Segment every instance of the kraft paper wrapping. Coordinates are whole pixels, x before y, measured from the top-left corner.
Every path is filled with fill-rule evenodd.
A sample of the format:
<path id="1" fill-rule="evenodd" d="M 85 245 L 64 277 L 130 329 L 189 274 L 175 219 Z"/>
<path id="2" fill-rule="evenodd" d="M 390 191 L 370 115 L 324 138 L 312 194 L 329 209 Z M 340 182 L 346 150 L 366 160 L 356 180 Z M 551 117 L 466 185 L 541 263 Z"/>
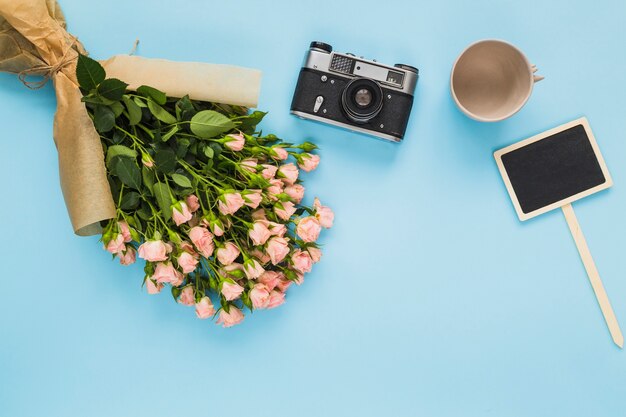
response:
<path id="1" fill-rule="evenodd" d="M 16 73 L 27 71 L 31 73 L 51 76 L 56 90 L 57 108 L 54 120 L 53 136 L 58 152 L 60 183 L 71 222 L 75 233 L 82 236 L 97 234 L 101 231 L 100 222 L 115 217 L 116 211 L 107 179 L 102 146 L 99 137 L 87 112 L 75 76 L 76 60 L 79 52 L 86 53 L 79 41 L 65 30 L 65 21 L 56 0 L 0 0 L 0 71 Z M 199 63 L 184 63 L 125 55 L 113 57 L 103 62 L 108 77 L 118 78 L 130 84 L 129 88 L 134 89 L 143 84 L 162 90 L 170 97 L 181 97 L 187 94 L 194 99 L 252 107 L 256 107 L 260 88 L 261 71 L 231 66 Z"/>

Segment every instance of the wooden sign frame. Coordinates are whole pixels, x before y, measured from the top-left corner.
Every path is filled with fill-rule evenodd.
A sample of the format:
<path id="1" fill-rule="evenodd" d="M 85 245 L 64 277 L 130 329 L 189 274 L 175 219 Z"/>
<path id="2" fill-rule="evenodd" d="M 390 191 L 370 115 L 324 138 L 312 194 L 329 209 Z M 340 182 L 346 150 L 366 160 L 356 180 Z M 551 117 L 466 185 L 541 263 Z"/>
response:
<path id="1" fill-rule="evenodd" d="M 560 208 L 573 202 L 598 192 L 609 188 L 614 185 L 608 169 L 586 117 L 582 117 L 521 141 L 493 153 L 498 167 L 516 212 L 521 221 L 525 221 L 555 209 Z M 604 183 L 549 205 L 528 213 L 523 212 L 516 194 L 502 160 L 502 156 L 516 150 L 576 126 L 582 124 L 588 137 L 605 179 Z"/>

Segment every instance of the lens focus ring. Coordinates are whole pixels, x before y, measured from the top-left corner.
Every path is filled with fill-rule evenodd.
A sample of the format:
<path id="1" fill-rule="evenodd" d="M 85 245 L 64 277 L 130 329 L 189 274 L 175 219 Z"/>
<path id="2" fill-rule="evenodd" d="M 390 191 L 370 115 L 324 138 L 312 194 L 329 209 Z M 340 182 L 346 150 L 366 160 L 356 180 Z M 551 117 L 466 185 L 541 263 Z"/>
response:
<path id="1" fill-rule="evenodd" d="M 361 124 L 368 122 L 379 114 L 383 105 L 383 95 L 382 90 L 378 83 L 372 80 L 363 78 L 359 78 L 351 81 L 344 89 L 341 97 L 342 107 L 347 117 L 354 122 Z"/>

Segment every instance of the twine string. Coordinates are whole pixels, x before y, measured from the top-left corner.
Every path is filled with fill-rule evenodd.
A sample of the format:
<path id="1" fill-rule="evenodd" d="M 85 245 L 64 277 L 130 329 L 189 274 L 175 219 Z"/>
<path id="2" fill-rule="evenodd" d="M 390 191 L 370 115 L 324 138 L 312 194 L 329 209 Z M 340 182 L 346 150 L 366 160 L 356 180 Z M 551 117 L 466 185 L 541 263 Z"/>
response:
<path id="1" fill-rule="evenodd" d="M 18 78 L 24 85 L 30 89 L 35 90 L 43 88 L 54 75 L 78 58 L 77 54 L 73 56 L 69 56 L 70 52 L 75 44 L 78 42 L 78 38 L 70 35 L 72 40 L 68 45 L 61 58 L 53 65 L 46 64 L 35 66 L 31 68 L 23 70 L 18 73 Z M 43 76 L 42 80 L 35 81 L 27 80 L 30 75 L 38 75 Z"/>

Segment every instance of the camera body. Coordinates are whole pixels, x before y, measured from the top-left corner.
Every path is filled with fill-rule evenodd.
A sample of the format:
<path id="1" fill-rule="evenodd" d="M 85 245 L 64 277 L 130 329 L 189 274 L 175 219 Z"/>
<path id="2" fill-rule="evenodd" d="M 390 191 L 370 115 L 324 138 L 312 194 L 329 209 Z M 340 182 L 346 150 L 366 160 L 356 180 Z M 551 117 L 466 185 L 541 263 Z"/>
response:
<path id="1" fill-rule="evenodd" d="M 413 103 L 413 97 L 418 78 L 418 69 L 407 65 L 399 64 L 391 66 L 357 57 L 352 54 L 344 54 L 333 52 L 330 45 L 320 42 L 312 42 L 299 75 L 291 107 L 291 113 L 302 118 L 327 123 L 395 142 L 400 142 L 404 135 Z"/>

